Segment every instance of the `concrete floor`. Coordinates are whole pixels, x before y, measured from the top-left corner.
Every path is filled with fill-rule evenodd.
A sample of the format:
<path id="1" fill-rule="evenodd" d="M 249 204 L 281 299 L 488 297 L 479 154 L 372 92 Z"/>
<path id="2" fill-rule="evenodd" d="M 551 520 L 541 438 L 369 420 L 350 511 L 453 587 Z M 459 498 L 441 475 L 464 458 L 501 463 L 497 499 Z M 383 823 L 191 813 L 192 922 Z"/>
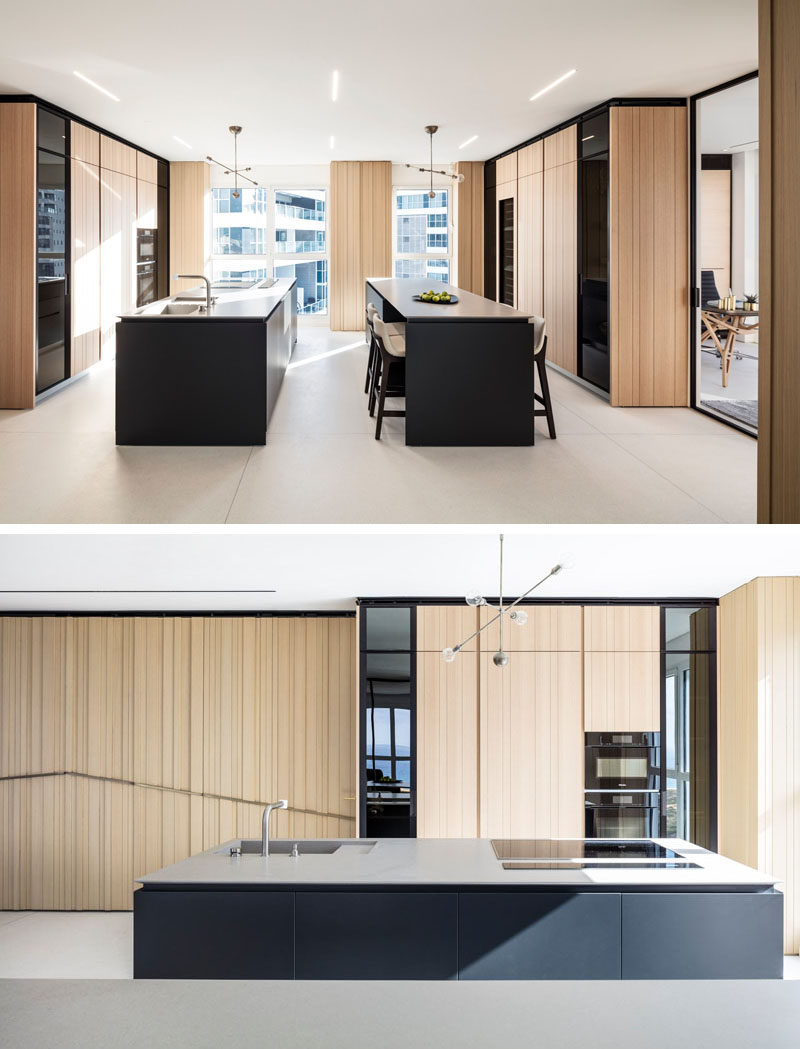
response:
<path id="1" fill-rule="evenodd" d="M 537 444 L 531 448 L 409 448 L 404 445 L 404 420 L 386 420 L 384 440 L 376 442 L 363 391 L 366 348 L 359 333 L 331 333 L 327 328 L 303 327 L 264 447 L 117 447 L 114 442 L 114 364 L 103 363 L 29 412 L 0 411 L 0 523 L 361 523 L 650 523 L 755 522 L 756 486 L 756 442 L 690 409 L 618 409 L 560 374 L 550 372 L 559 439 L 548 440 L 544 420 L 537 420 Z"/>
<path id="2" fill-rule="evenodd" d="M 19 912 L 0 912 L 0 979 L 132 979 L 133 918 L 130 912 L 99 913 L 95 912 Z M 800 980 L 800 956 L 785 957 L 784 979 Z"/>

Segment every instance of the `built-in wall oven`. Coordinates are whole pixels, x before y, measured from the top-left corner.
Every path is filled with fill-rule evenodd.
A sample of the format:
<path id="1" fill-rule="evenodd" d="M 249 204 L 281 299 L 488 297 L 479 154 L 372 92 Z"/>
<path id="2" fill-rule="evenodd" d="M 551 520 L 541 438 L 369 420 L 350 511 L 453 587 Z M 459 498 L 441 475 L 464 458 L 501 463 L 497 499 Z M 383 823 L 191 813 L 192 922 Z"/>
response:
<path id="1" fill-rule="evenodd" d="M 662 801 L 660 733 L 656 732 L 589 732 L 585 738 L 585 823 L 587 837 L 651 837 L 660 835 Z"/>
<path id="2" fill-rule="evenodd" d="M 158 244 L 157 231 L 153 229 L 137 229 L 137 252 L 136 281 L 137 308 L 155 301 L 158 297 Z"/>

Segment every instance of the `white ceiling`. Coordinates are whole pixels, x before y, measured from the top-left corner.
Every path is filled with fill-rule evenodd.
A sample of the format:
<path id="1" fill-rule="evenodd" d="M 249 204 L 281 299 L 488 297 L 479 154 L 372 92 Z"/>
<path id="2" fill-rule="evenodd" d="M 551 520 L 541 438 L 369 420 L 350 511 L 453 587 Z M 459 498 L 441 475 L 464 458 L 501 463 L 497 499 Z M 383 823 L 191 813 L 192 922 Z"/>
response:
<path id="1" fill-rule="evenodd" d="M 758 80 L 754 79 L 709 96 L 699 101 L 697 112 L 701 153 L 721 153 L 733 146 L 754 142 L 757 146 L 759 136 L 758 109 Z"/>
<path id="2" fill-rule="evenodd" d="M 466 0 L 445 6 L 412 0 L 392 5 L 375 0 L 307 0 L 302 4 L 268 0 L 229 7 L 207 0 L 180 3 L 146 0 L 114 5 L 104 0 L 40 0 L 34 5 L 4 3 L 0 39 L 0 91 L 34 93 L 172 160 L 198 159 L 210 153 L 228 162 L 232 148 L 228 124 L 242 124 L 241 162 L 253 164 L 307 164 L 339 159 L 425 160 L 425 124 L 439 123 L 435 154 L 440 161 L 485 159 L 612 96 L 686 96 L 750 71 L 757 66 L 757 0 L 492 0 Z M 529 97 L 573 66 L 579 73 L 533 104 Z M 119 96 L 117 104 L 72 75 L 76 69 Z M 339 102 L 330 101 L 331 73 L 336 68 L 341 76 Z M 458 144 L 476 133 L 479 140 L 459 153 Z M 192 144 L 189 151 L 174 140 L 174 134 Z"/>
<path id="3" fill-rule="evenodd" d="M 115 610 L 352 609 L 358 596 L 461 596 L 473 587 L 490 596 L 498 593 L 498 546 L 496 532 L 476 531 L 455 533 L 404 529 L 401 533 L 370 529 L 359 532 L 257 531 L 235 528 L 222 533 L 211 530 L 190 533 L 48 532 L 0 535 L 0 611 Z M 717 597 L 758 575 L 800 575 L 800 552 L 795 529 L 729 525 L 722 527 L 627 528 L 543 527 L 535 531 L 513 528 L 506 530 L 505 557 L 506 593 L 517 597 L 566 554 L 571 554 L 575 566 L 543 585 L 539 597 Z M 154 592 L 172 590 L 202 591 L 192 594 Z M 277 593 L 232 593 L 271 589 Z"/>

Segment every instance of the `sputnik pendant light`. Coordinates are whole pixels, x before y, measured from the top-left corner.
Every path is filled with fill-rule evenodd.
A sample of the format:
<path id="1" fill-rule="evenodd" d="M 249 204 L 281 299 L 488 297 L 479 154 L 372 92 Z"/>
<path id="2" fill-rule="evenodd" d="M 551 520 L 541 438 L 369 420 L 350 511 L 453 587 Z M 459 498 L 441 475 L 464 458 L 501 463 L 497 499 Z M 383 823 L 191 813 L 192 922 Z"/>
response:
<path id="1" fill-rule="evenodd" d="M 434 174 L 445 176 L 456 182 L 460 183 L 465 181 L 465 177 L 463 173 L 454 174 L 446 171 L 433 168 L 433 136 L 438 130 L 438 125 L 426 125 L 425 130 L 429 137 L 430 150 L 429 154 L 430 158 L 430 165 L 428 168 L 420 167 L 407 163 L 405 166 L 409 169 L 415 169 L 422 173 L 428 173 L 430 176 L 430 187 L 428 195 L 432 200 L 435 196 L 433 182 L 433 178 Z"/>
<path id="2" fill-rule="evenodd" d="M 499 620 L 499 647 L 493 656 L 494 665 L 503 669 L 508 663 L 509 657 L 503 648 L 503 624 L 506 616 L 519 627 L 527 624 L 528 616 L 524 609 L 517 607 L 521 602 L 548 579 L 570 566 L 567 559 L 563 558 L 544 576 L 511 604 L 504 606 L 503 601 L 503 551 L 504 537 L 502 533 L 499 537 L 500 545 L 499 607 L 489 605 L 485 598 L 474 592 L 467 593 L 465 600 L 467 604 L 473 607 L 485 605 L 497 612 L 485 624 L 460 643 L 450 648 L 446 648 L 441 652 L 445 662 L 451 663 L 466 644 L 493 624 Z"/>
<path id="3" fill-rule="evenodd" d="M 228 130 L 234 135 L 234 165 L 230 167 L 218 161 L 209 155 L 205 159 L 223 168 L 225 174 L 234 174 L 234 182 L 233 197 L 237 199 L 240 195 L 239 186 L 239 177 L 255 186 L 259 184 L 242 173 L 251 171 L 251 166 L 238 168 L 238 137 L 242 130 L 242 127 L 237 125 L 231 125 Z"/>

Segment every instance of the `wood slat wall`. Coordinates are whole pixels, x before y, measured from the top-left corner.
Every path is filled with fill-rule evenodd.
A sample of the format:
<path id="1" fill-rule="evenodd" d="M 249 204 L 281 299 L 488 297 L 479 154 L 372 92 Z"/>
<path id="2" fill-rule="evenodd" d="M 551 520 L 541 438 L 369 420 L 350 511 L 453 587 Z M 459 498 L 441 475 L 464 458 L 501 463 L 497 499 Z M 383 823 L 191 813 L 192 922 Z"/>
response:
<path id="1" fill-rule="evenodd" d="M 355 828 L 355 644 L 353 620 L 341 618 L 145 617 L 0 617 L 0 814 L 3 818 L 1 908 L 129 909 L 133 877 L 236 835 L 258 836 L 264 801 L 289 797 L 291 809 L 279 815 L 273 831 L 290 836 L 352 836 Z"/>
<path id="2" fill-rule="evenodd" d="M 577 374 L 577 161 L 571 161 L 548 167 L 547 163 L 549 139 L 545 139 L 545 153 L 543 227 L 544 234 L 543 253 L 543 298 L 548 342 L 547 359 L 572 374 Z M 566 154 L 563 146 L 553 151 L 557 157 Z M 574 127 L 570 133 L 575 136 Z"/>
<path id="3" fill-rule="evenodd" d="M 719 679 L 718 708 L 719 758 L 719 849 L 725 855 L 780 877 L 784 894 L 784 950 L 795 954 L 800 948 L 800 577 L 758 578 L 721 598 L 719 610 Z"/>
<path id="4" fill-rule="evenodd" d="M 484 269 L 484 219 L 483 215 L 484 201 L 484 166 L 482 162 L 462 162 L 455 165 L 455 173 L 464 175 L 464 182 L 456 184 L 455 193 L 454 221 L 456 245 L 456 276 L 453 282 L 459 287 L 479 295 L 483 295 Z"/>
<path id="5" fill-rule="evenodd" d="M 330 173 L 330 325 L 333 330 L 360 330 L 364 324 L 364 287 L 367 277 L 390 277 L 392 272 L 392 169 L 389 161 L 362 162 L 358 161 L 331 162 Z"/>
<path id="6" fill-rule="evenodd" d="M 688 404 L 688 199 L 687 180 L 688 150 L 686 109 L 682 107 L 617 107 L 610 109 L 610 248 L 611 404 L 623 406 L 684 406 Z"/>
<path id="7" fill-rule="evenodd" d="M 71 284 L 70 293 L 71 315 L 70 372 L 74 376 L 100 361 L 101 301 L 101 279 L 100 170 L 96 164 L 73 158 L 71 162 L 70 213 L 71 247 Z M 77 136 L 84 141 L 79 150 L 89 155 L 96 153 L 89 136 Z M 76 137 L 75 129 L 81 127 L 72 121 L 73 143 Z"/>
<path id="8" fill-rule="evenodd" d="M 798 434 L 797 390 L 800 386 L 800 360 L 795 348 L 800 322 L 800 301 L 796 289 L 796 275 L 800 266 L 800 186 L 797 175 L 797 144 L 800 132 L 800 6 L 795 0 L 759 0 L 759 54 L 760 276 L 758 487 L 758 520 L 762 523 L 800 523 L 800 458 L 797 454 Z"/>
<path id="9" fill-rule="evenodd" d="M 113 170 L 100 168 L 100 213 L 101 235 L 100 254 L 101 358 L 106 359 L 113 357 L 115 349 L 116 324 L 119 314 L 132 310 L 136 303 L 136 272 L 135 255 L 136 233 L 136 177 Z"/>
<path id="10" fill-rule="evenodd" d="M 34 407 L 35 393 L 36 271 L 36 105 L 32 103 L 1 103 L 0 108 L 0 409 L 28 409 Z"/>
<path id="11" fill-rule="evenodd" d="M 211 248 L 211 193 L 209 164 L 202 162 L 175 162 L 170 164 L 170 208 L 169 212 L 170 278 L 170 295 L 196 284 L 196 281 L 174 281 L 171 276 L 176 273 L 189 273 L 209 275 Z"/>
<path id="12" fill-rule="evenodd" d="M 539 316 L 544 316 L 544 175 L 541 169 L 518 179 L 517 200 L 518 213 L 517 306 L 520 310 Z"/>

